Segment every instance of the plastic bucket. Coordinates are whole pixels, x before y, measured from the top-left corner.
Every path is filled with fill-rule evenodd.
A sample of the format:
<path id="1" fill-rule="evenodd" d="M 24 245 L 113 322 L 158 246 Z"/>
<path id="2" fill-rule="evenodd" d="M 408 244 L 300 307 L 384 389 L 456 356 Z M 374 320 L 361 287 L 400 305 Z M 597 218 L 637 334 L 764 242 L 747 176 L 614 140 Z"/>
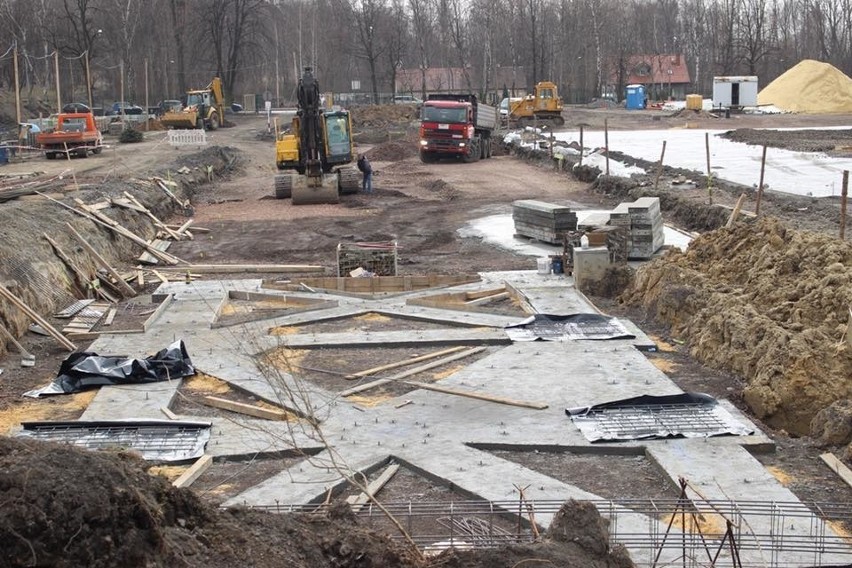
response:
<path id="1" fill-rule="evenodd" d="M 549 258 L 538 258 L 537 261 L 537 268 L 538 274 L 546 275 L 551 273 L 551 262 Z"/>

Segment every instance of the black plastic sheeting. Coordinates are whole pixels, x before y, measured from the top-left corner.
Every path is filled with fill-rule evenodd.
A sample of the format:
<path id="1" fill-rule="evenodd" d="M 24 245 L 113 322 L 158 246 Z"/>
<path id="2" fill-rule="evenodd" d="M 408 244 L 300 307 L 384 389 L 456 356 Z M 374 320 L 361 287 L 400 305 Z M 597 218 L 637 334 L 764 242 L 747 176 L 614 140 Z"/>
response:
<path id="1" fill-rule="evenodd" d="M 635 335 L 629 333 L 617 318 L 600 314 L 586 313 L 565 315 L 536 314 L 516 324 L 505 327 L 507 335 L 514 341 L 533 341 L 539 339 L 549 341 L 584 340 L 635 339 Z"/>
<path id="2" fill-rule="evenodd" d="M 50 385 L 24 394 L 36 398 L 44 395 L 73 393 L 104 385 L 137 384 L 157 382 L 194 375 L 195 371 L 183 341 L 179 340 L 152 356 L 144 359 L 138 359 L 108 356 L 100 356 L 93 352 L 81 352 L 70 355 L 61 365 L 58 375 Z"/>

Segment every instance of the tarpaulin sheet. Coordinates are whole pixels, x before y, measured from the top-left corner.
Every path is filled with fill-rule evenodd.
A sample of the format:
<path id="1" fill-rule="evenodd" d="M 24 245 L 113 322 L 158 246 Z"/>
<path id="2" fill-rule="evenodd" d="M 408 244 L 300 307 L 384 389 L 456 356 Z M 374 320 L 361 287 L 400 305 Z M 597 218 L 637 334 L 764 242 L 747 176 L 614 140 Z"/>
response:
<path id="1" fill-rule="evenodd" d="M 646 439 L 681 437 L 685 438 L 727 435 L 751 435 L 753 430 L 740 423 L 711 396 L 699 393 L 684 393 L 676 395 L 658 396 L 646 395 L 604 403 L 597 405 L 566 409 L 566 413 L 590 442 L 610 442 Z"/>
<path id="2" fill-rule="evenodd" d="M 634 339 L 634 335 L 629 333 L 620 321 L 614 317 L 597 314 L 580 313 L 582 314 L 560 315 L 536 314 L 516 324 L 505 327 L 507 335 L 514 341 L 533 341 L 539 339 L 549 341 L 588 340 Z"/>
<path id="3" fill-rule="evenodd" d="M 125 384 L 137 384 L 164 381 L 194 375 L 195 371 L 183 341 L 179 340 L 149 358 L 138 359 L 104 356 L 100 356 L 93 352 L 72 353 L 61 365 L 58 375 L 49 386 L 24 393 L 25 396 L 36 398 L 44 395 L 73 393 L 99 386 Z"/>

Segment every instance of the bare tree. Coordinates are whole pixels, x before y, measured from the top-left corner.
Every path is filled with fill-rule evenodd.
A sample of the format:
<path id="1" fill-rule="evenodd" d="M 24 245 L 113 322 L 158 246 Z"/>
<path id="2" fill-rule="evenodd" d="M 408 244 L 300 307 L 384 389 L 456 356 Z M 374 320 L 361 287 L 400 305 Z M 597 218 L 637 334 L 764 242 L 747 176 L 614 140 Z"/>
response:
<path id="1" fill-rule="evenodd" d="M 417 55 L 417 61 L 421 75 L 421 91 L 422 97 L 426 97 L 427 84 L 426 83 L 426 72 L 430 64 L 429 53 L 433 35 L 433 26 L 436 17 L 433 4 L 431 0 L 408 0 L 408 4 L 411 11 L 412 23 Z"/>
<path id="2" fill-rule="evenodd" d="M 379 60 L 386 50 L 388 46 L 381 41 L 383 30 L 383 16 L 386 9 L 385 0 L 361 0 L 353 5 L 353 13 L 357 28 L 357 38 L 358 54 L 367 64 L 370 78 L 372 98 L 374 103 L 378 103 L 378 64 Z"/>

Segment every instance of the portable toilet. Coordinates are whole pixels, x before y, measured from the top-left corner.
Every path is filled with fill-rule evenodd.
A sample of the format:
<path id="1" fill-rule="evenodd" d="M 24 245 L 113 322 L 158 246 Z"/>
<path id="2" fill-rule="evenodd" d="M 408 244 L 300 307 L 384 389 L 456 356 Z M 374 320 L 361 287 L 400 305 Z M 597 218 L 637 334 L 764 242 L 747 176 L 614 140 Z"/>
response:
<path id="1" fill-rule="evenodd" d="M 645 90 L 644 85 L 634 84 L 626 86 L 626 109 L 631 110 L 645 109 Z"/>

